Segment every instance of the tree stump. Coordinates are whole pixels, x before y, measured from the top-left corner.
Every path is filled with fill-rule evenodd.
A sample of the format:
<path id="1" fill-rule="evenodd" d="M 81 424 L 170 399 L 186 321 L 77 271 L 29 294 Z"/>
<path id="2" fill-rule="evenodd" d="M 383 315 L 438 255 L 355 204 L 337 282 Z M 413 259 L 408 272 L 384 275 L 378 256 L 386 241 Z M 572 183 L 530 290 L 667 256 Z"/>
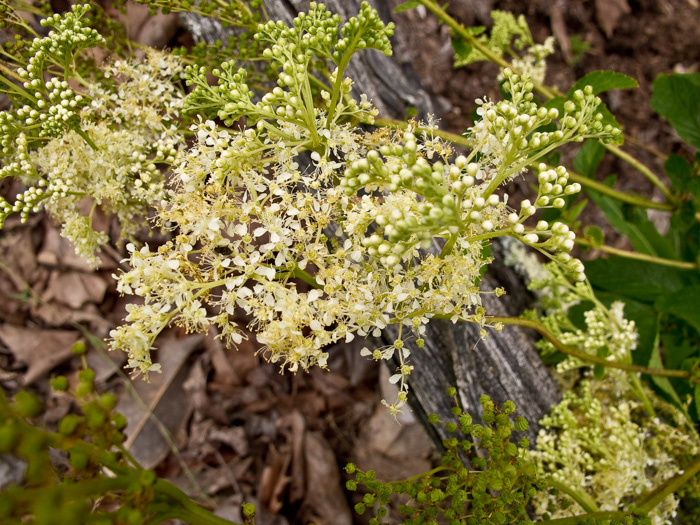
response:
<path id="1" fill-rule="evenodd" d="M 427 325 L 424 348 L 417 348 L 410 340 L 406 343 L 411 349 L 410 363 L 415 367 L 410 377 L 410 407 L 427 428 L 438 447 L 447 435 L 427 423 L 429 413 L 437 413 L 441 418 L 449 420 L 453 401 L 446 393 L 447 386 L 456 386 L 462 407 L 474 416 L 481 415 L 480 397 L 487 393 L 497 404 L 509 399 L 516 403 L 517 413 L 528 419 L 530 427 L 526 434 L 534 441 L 540 419 L 560 397 L 559 389 L 534 347 L 535 333 L 510 325 L 499 333 L 490 333 L 489 337 L 480 339 L 480 327 L 467 323 L 454 324 L 444 320 L 433 320 Z M 379 111 L 380 116 L 403 119 L 409 109 L 415 110 L 419 119 L 435 114 L 437 105 L 422 86 L 410 63 L 402 63 L 400 56 L 387 57 L 378 51 L 371 50 L 358 53 L 350 63 L 346 73 L 355 82 L 354 93 L 365 93 Z M 504 287 L 508 294 L 498 299 L 494 294 L 484 294 L 482 298 L 488 314 L 517 316 L 530 305 L 531 298 L 519 276 L 501 263 L 503 246 L 496 241 L 492 245 L 494 261 L 482 283 L 482 289 L 491 291 L 498 287 Z M 190 14 L 182 14 L 184 22 L 196 37 L 211 43 L 218 39 L 225 40 L 234 29 L 222 27 L 219 22 Z M 297 13 L 308 8 L 308 1 L 294 0 L 270 0 L 265 2 L 269 17 L 290 24 Z M 361 0 L 325 0 L 327 8 L 347 19 L 358 12 Z M 388 1 L 371 0 L 385 22 L 393 20 Z M 376 344 L 381 345 L 393 344 L 396 333 L 390 326 Z M 407 29 L 397 25 L 396 34 Z"/>

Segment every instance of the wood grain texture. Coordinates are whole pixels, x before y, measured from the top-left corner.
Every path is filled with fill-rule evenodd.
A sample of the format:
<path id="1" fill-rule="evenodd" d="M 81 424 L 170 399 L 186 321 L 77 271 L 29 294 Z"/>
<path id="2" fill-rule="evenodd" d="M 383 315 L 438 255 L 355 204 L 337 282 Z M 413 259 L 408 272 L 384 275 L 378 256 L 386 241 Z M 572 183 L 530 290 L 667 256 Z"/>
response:
<path id="1" fill-rule="evenodd" d="M 427 414 L 436 413 L 447 420 L 454 402 L 446 394 L 446 386 L 457 386 L 463 408 L 476 416 L 481 413 L 480 396 L 487 393 L 498 404 L 508 399 L 515 402 L 519 413 L 527 418 L 531 425 L 526 435 L 532 439 L 536 434 L 538 421 L 559 398 L 559 389 L 533 347 L 535 333 L 518 327 L 507 327 L 500 333 L 492 332 L 484 341 L 479 338 L 479 327 L 466 323 L 454 324 L 448 321 L 434 320 L 429 323 L 423 348 L 412 348 L 411 364 L 415 367 L 411 377 L 410 403 L 413 411 L 429 430 L 438 447 L 445 435 L 432 429 L 427 423 Z M 387 57 L 377 51 L 372 50 L 357 53 L 346 73 L 355 81 L 354 92 L 367 94 L 383 116 L 402 119 L 410 106 L 416 108 L 420 118 L 434 113 L 436 106 L 429 95 L 421 86 L 410 64 L 401 65 L 401 57 Z M 494 263 L 483 283 L 483 288 L 489 291 L 502 285 L 509 294 L 498 299 L 492 294 L 482 295 L 488 312 L 494 315 L 517 315 L 530 305 L 531 299 L 522 282 L 512 270 L 499 264 L 501 247 L 494 242 Z M 216 22 L 188 14 L 183 19 L 197 37 L 209 42 L 226 37 L 230 29 L 224 29 Z M 290 0 L 271 0 L 265 3 L 270 17 L 290 23 L 297 12 L 308 7 L 308 1 Z M 326 6 L 346 19 L 357 12 L 360 0 L 325 0 Z M 386 22 L 392 19 L 388 2 L 371 1 Z M 395 334 L 389 329 L 376 344 L 393 344 Z"/>

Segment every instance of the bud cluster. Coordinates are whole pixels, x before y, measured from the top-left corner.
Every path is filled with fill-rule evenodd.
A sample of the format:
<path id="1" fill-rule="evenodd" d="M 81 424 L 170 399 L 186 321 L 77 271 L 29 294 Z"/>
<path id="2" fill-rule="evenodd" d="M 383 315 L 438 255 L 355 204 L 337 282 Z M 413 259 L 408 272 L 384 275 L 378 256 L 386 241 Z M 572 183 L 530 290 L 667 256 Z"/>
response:
<path id="1" fill-rule="evenodd" d="M 457 405 L 452 408 L 452 417 L 455 421 L 444 422 L 434 413 L 427 418 L 432 425 L 441 426 L 452 436 L 443 441 L 444 453 L 437 470 L 400 482 L 380 482 L 373 471 L 362 471 L 353 464 L 348 464 L 345 469 L 350 478 L 345 485 L 348 490 L 355 491 L 361 486 L 365 493 L 361 502 L 354 507 L 358 514 L 372 513 L 375 517 L 368 521 L 379 525 L 387 515 L 387 505 L 392 494 L 402 494 L 411 498 L 398 507 L 403 519 L 402 523 L 434 523 L 435 516 L 444 515 L 447 524 L 472 523 L 532 523 L 527 516 L 528 503 L 537 490 L 545 486 L 538 477 L 535 463 L 524 455 L 530 441 L 525 437 L 512 441 L 514 431 L 527 431 L 528 423 L 522 416 L 514 416 L 515 404 L 507 400 L 500 408 L 485 394 L 480 400 L 483 409 L 482 424 L 474 423 L 472 417 Z M 453 387 L 449 392 L 456 398 L 456 393 Z"/>
<path id="2" fill-rule="evenodd" d="M 308 57 L 313 54 L 329 58 L 338 66 L 358 49 L 376 49 L 388 55 L 392 54 L 390 39 L 393 34 L 394 23 L 384 24 L 375 9 L 366 2 L 362 2 L 358 15 L 351 18 L 341 26 L 342 20 L 340 15 L 330 13 L 322 3 L 310 2 L 308 13 L 300 13 L 293 23 L 293 28 L 287 28 L 283 23 L 271 21 L 260 26 L 255 38 L 266 42 L 272 46 L 266 56 L 279 61 L 280 56 L 288 53 L 281 50 L 275 51 L 275 45 L 287 48 L 289 56 L 297 52 Z"/>
<path id="3" fill-rule="evenodd" d="M 188 85 L 195 85 L 187 100 L 186 109 L 221 118 L 228 127 L 244 116 L 250 126 L 265 120 L 281 121 L 305 127 L 313 144 L 317 146 L 320 142 L 319 135 L 330 127 L 324 122 L 317 122 L 323 108 L 313 96 L 308 72 L 316 61 L 332 60 L 338 67 L 328 78 L 334 85 L 333 93 L 321 90 L 321 100 L 333 108 L 332 120 L 352 116 L 364 122 L 374 121 L 369 104 L 364 97 L 359 104 L 349 96 L 352 82 L 341 75 L 349 59 L 357 50 L 366 48 L 376 49 L 391 55 L 389 38 L 393 33 L 393 24 L 384 25 L 375 10 L 364 1 L 359 15 L 341 26 L 341 18 L 328 12 L 324 5 L 312 2 L 309 13 L 301 13 L 294 20 L 292 28 L 280 21 L 261 24 L 254 36 L 255 41 L 269 45 L 262 53 L 263 57 L 269 59 L 278 70 L 275 75 L 277 87 L 262 96 L 261 100 L 254 102 L 255 94 L 247 84 L 248 72 L 244 67 L 236 69 L 234 61 L 227 61 L 211 72 L 218 78 L 217 86 L 208 85 L 206 68 L 191 66 L 186 69 L 185 77 Z M 287 140 L 303 144 L 299 137 L 291 137 Z"/>
<path id="4" fill-rule="evenodd" d="M 526 232 L 523 224 L 523 220 L 535 214 L 537 209 L 556 208 L 563 208 L 566 203 L 563 197 L 577 194 L 581 189 L 580 183 L 569 183 L 569 175 L 565 167 L 561 166 L 551 170 L 545 163 L 540 163 L 538 179 L 539 184 L 537 197 L 534 205 L 527 199 L 521 202 L 519 215 L 513 214 L 509 215 L 509 221 L 514 224 L 513 230 L 523 242 L 539 250 L 543 250 L 552 256 L 555 261 L 563 265 L 574 278 L 580 281 L 585 279 L 584 267 L 580 260 L 570 257 L 569 252 L 574 248 L 575 233 L 566 225 L 558 221 L 551 224 L 543 220 L 538 221 L 535 228 Z"/>
<path id="5" fill-rule="evenodd" d="M 42 20 L 40 24 L 54 28 L 47 37 L 34 39 L 29 49 L 30 57 L 25 68 L 19 68 L 17 72 L 20 78 L 24 79 L 23 86 L 26 91 L 28 103 L 15 110 L 16 118 L 23 122 L 25 129 L 32 129 L 39 126 L 39 136 L 60 136 L 64 130 L 77 128 L 80 124 L 79 109 L 87 103 L 83 96 L 74 92 L 69 86 L 67 81 L 56 78 L 45 81 L 46 70 L 55 63 L 71 69 L 74 58 L 81 50 L 105 43 L 104 38 L 94 29 L 84 26 L 81 20 L 92 7 L 85 5 L 74 5 L 71 12 L 61 15 L 56 14 Z"/>

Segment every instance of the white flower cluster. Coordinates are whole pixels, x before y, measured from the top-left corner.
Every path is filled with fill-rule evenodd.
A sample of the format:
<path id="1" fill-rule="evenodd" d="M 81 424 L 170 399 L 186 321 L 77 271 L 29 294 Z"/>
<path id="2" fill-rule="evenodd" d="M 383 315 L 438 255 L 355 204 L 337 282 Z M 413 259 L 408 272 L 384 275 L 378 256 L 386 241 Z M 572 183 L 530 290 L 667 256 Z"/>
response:
<path id="1" fill-rule="evenodd" d="M 530 285 L 541 297 L 548 314 L 540 319 L 543 325 L 561 342 L 595 356 L 608 358 L 613 361 L 628 363 L 632 363 L 632 352 L 637 348 L 638 336 L 635 322 L 624 318 L 624 303 L 617 301 L 607 307 L 598 300 L 588 282 L 578 282 L 573 286 L 556 265 L 548 263 L 545 267 L 547 273 L 544 278 L 532 281 Z M 580 303 L 592 303 L 593 307 L 584 312 L 585 327 L 577 326 L 569 317 L 568 312 L 571 307 Z M 572 369 L 590 365 L 574 357 L 568 357 L 557 365 L 557 370 L 561 373 Z M 543 352 L 553 352 L 557 350 L 547 340 L 540 340 L 537 345 Z"/>
<path id="2" fill-rule="evenodd" d="M 607 137 L 611 134 L 597 128 L 590 95 L 576 101 L 555 133 L 538 133 L 536 129 L 558 117 L 557 111 L 537 107 L 532 100 L 532 82 L 506 71 L 511 101 L 482 103 L 482 119 L 473 129 L 474 150 L 467 156 L 455 157 L 450 147 L 433 136 L 430 125 L 421 136 L 412 125 L 408 130 L 367 133 L 342 121 L 341 117 L 368 117 L 374 112 L 363 96 L 359 104 L 349 97 L 351 81 L 340 76 L 354 47 L 374 47 L 386 52 L 391 28 L 380 23 L 374 11 L 364 4 L 358 17 L 341 28 L 338 19 L 316 5 L 310 15 L 299 16 L 290 30 L 280 22 L 262 26 L 258 40 L 270 42 L 269 58 L 279 65 L 279 85 L 255 103 L 244 72 L 228 61 L 217 73 L 219 84 L 210 87 L 201 70 L 188 69 L 188 81 L 196 85 L 186 104 L 189 109 L 205 109 L 229 123 L 246 114 L 249 128 L 236 131 L 221 128 L 209 119 L 192 127 L 197 142 L 176 161 L 177 186 L 160 208 L 160 224 L 176 229 L 176 239 L 153 252 L 147 247 L 131 252 L 132 269 L 118 277 L 120 292 L 144 297 L 145 305 L 132 305 L 126 324 L 112 332 L 112 348 L 129 352 L 129 366 L 145 373 L 154 369 L 149 352 L 158 333 L 171 322 L 195 332 L 215 325 L 226 340 L 235 345 L 245 335 L 232 318 L 244 313 L 269 359 L 292 371 L 325 364 L 327 344 L 370 334 L 377 336 L 390 322 L 400 325 L 399 341 L 387 348 L 362 353 L 380 360 L 396 355 L 401 363 L 392 381 L 401 383 L 399 400 L 388 407 L 396 413 L 406 401 L 407 379 L 411 371 L 405 340 L 415 336 L 420 345 L 425 323 L 434 316 L 485 323 L 479 295 L 480 276 L 489 260 L 484 254 L 484 243 L 495 236 L 510 235 L 550 255 L 579 277 L 583 265 L 569 256 L 573 235 L 564 224 L 541 222 L 535 230 L 526 230 L 524 223 L 540 208 L 559 206 L 562 197 L 580 190 L 563 168 L 540 167 L 540 189 L 534 205 L 524 200 L 518 213 L 507 206 L 507 196 L 494 193 L 503 182 L 526 169 L 529 163 L 564 143 L 585 136 Z M 333 92 L 321 92 L 321 102 L 312 100 L 307 66 L 313 57 L 341 62 L 329 78 Z"/>
<path id="3" fill-rule="evenodd" d="M 583 380 L 576 389 L 565 392 L 563 400 L 542 420 L 535 450 L 528 453 L 537 462 L 539 472 L 572 489 L 587 494 L 601 511 L 615 511 L 624 509 L 637 498 L 682 471 L 684 465 L 700 452 L 700 440 L 692 426 L 676 408 L 663 402 L 659 397 L 649 395 L 655 402 L 655 409 L 664 419 L 649 417 L 640 401 L 628 387 L 622 372 L 609 370 L 603 380 Z M 570 505 L 562 505 L 562 501 L 570 499 L 560 490 L 557 494 L 541 490 L 533 499 L 537 515 L 547 514 L 553 519 L 580 514 L 585 512 L 578 504 L 570 500 Z M 675 493 L 670 495 L 650 512 L 650 517 L 655 525 L 672 523 L 678 503 Z"/>
<path id="4" fill-rule="evenodd" d="M 546 58 L 554 53 L 554 46 L 555 38 L 550 36 L 545 40 L 543 44 L 533 44 L 528 47 L 524 55 L 514 57 L 511 61 L 511 66 L 516 70 L 531 77 L 536 82 L 540 84 L 544 82 L 546 74 Z"/>
<path id="5" fill-rule="evenodd" d="M 560 340 L 563 344 L 569 345 L 580 349 L 591 355 L 597 356 L 604 352 L 605 356 L 612 360 L 620 362 L 631 362 L 631 353 L 637 346 L 638 335 L 635 323 L 624 318 L 624 303 L 617 301 L 608 309 L 598 307 L 585 312 L 584 317 L 586 326 L 586 330 L 564 331 L 559 334 Z M 557 365 L 557 370 L 560 372 L 587 365 L 576 358 L 568 358 Z"/>
<path id="6" fill-rule="evenodd" d="M 19 213 L 24 222 L 30 213 L 45 209 L 62 227 L 62 234 L 75 244 L 77 253 L 93 264 L 97 262 L 97 252 L 109 239 L 106 233 L 92 229 L 92 217 L 98 205 L 117 215 L 121 228 L 121 237 L 128 237 L 144 226 L 149 207 L 165 198 L 163 166 L 171 164 L 184 141 L 176 123 L 183 101 L 183 94 L 173 79 L 181 74 L 181 66 L 176 57 L 150 50 L 140 64 L 118 61 L 105 67 L 103 80 L 86 84 L 85 97 L 91 103 L 71 113 L 80 124 L 63 130 L 51 140 L 29 143 L 24 132 L 19 132 L 12 141 L 6 141 L 0 171 L 0 177 L 15 176 L 28 187 L 25 191 L 17 195 L 14 203 L 0 200 L 0 225 L 10 213 Z M 17 122 L 21 108 L 14 113 L 0 113 L 0 122 Z M 45 84 L 54 87 L 63 82 L 53 78 Z M 15 130 L 9 127 L 1 129 L 9 137 Z"/>
<path id="7" fill-rule="evenodd" d="M 236 134 L 219 128 L 209 120 L 195 127 L 198 143 L 177 163 L 178 187 L 169 204 L 160 211 L 161 221 L 179 226 L 176 240 L 151 253 L 147 247 L 131 252 L 132 270 L 118 277 L 120 292 L 144 296 L 146 305 L 131 307 L 127 323 L 113 332 L 112 348 L 128 351 L 131 366 L 145 372 L 153 369 L 149 354 L 155 337 L 171 320 L 193 331 L 216 325 L 229 343 L 239 343 L 244 334 L 229 318 L 240 310 L 253 318 L 253 326 L 270 359 L 293 371 L 317 364 L 324 366 L 327 358 L 323 349 L 332 342 L 378 333 L 390 323 L 399 323 L 419 336 L 429 317 L 437 313 L 450 316 L 466 316 L 479 302 L 477 282 L 484 262 L 480 244 L 460 239 L 452 254 L 441 257 L 412 250 L 413 265 L 385 264 L 381 255 L 369 253 L 365 243 L 367 227 L 377 218 L 405 208 L 408 203 L 402 194 L 353 198 L 331 183 L 340 162 L 316 155 L 311 172 L 301 169 L 287 137 L 259 132 L 249 129 Z M 347 126 L 329 130 L 338 153 L 355 158 L 372 136 L 355 135 Z M 285 129 L 302 139 L 309 131 L 289 125 Z M 296 277 L 309 283 L 312 289 L 303 288 Z M 381 358 L 391 358 L 391 352 L 382 352 Z M 319 132 L 326 121 L 318 119 Z M 409 355 L 404 347 L 401 357 Z M 401 370 L 410 373 L 408 365 Z"/>

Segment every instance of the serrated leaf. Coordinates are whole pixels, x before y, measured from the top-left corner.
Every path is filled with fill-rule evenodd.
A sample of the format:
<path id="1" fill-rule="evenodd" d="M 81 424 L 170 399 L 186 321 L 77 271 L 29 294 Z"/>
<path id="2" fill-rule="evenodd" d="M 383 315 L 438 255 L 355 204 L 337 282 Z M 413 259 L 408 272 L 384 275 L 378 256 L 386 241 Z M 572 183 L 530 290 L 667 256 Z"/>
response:
<path id="1" fill-rule="evenodd" d="M 650 104 L 653 109 L 667 120 L 678 133 L 682 139 L 695 148 L 700 150 L 700 73 L 691 74 L 676 74 L 668 75 L 662 74 L 656 77 L 653 84 L 653 92 Z"/>
<path id="2" fill-rule="evenodd" d="M 593 89 L 595 95 L 614 89 L 626 89 L 635 88 L 639 86 L 638 82 L 633 78 L 618 72 L 599 70 L 587 74 L 582 77 L 572 86 L 568 92 L 568 97 L 571 97 L 574 92 L 578 89 L 582 89 L 589 84 Z"/>
<path id="3" fill-rule="evenodd" d="M 595 226 L 588 226 L 584 228 L 584 235 L 586 239 L 590 242 L 592 247 L 596 248 L 603 245 L 605 239 L 603 230 L 599 227 Z"/>
<path id="4" fill-rule="evenodd" d="M 395 8 L 394 9 L 394 13 L 398 13 L 410 10 L 415 8 L 421 5 L 419 1 L 417 0 L 409 0 L 399 5 Z"/>

